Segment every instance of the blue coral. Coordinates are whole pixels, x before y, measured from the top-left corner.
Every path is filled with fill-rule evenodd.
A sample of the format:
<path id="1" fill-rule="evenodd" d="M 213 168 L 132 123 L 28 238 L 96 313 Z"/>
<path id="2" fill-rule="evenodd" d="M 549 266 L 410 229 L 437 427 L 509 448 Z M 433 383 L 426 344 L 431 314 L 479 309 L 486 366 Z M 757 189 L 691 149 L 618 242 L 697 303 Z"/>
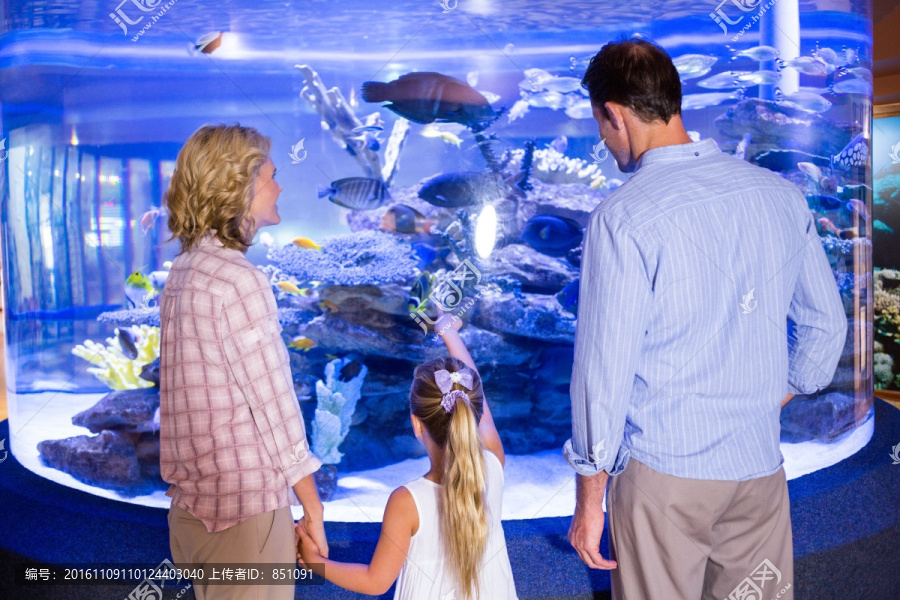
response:
<path id="1" fill-rule="evenodd" d="M 160 327 L 160 316 L 158 307 L 148 309 L 144 308 L 104 312 L 97 317 L 98 322 L 109 324 L 118 327 L 126 327 L 134 325 L 146 325 L 152 327 Z"/>
<path id="2" fill-rule="evenodd" d="M 415 275 L 417 263 L 411 252 L 411 247 L 382 232 L 370 230 L 326 239 L 319 250 L 298 248 L 292 245 L 269 250 L 268 257 L 279 269 L 300 281 L 307 282 L 316 281 L 324 284 L 350 286 L 367 285 L 377 285 L 408 280 Z"/>

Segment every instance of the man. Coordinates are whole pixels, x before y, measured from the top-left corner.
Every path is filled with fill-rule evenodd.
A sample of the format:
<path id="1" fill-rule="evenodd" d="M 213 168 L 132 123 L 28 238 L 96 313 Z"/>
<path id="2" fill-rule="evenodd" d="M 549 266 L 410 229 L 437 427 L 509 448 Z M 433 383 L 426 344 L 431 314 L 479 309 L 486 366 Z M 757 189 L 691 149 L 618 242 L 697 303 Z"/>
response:
<path id="1" fill-rule="evenodd" d="M 563 448 L 567 460 L 577 472 L 577 504 L 568 540 L 589 567 L 611 570 L 613 598 L 659 600 L 744 598 L 754 585 L 771 598 L 791 582 L 781 599 L 793 598 L 793 563 L 789 500 L 780 450 L 780 408 L 794 395 L 814 392 L 830 384 L 845 340 L 847 323 L 836 285 L 803 194 L 778 175 L 721 152 L 712 139 L 692 143 L 680 117 L 681 89 L 678 72 L 662 48 L 640 39 L 608 44 L 591 61 L 582 83 L 588 90 L 600 134 L 621 170 L 635 174 L 594 210 L 585 236 L 571 394 L 574 437 Z M 604 521 L 602 500 L 609 476 L 610 561 L 598 552 Z M 787 317 L 796 323 L 788 340 Z"/>

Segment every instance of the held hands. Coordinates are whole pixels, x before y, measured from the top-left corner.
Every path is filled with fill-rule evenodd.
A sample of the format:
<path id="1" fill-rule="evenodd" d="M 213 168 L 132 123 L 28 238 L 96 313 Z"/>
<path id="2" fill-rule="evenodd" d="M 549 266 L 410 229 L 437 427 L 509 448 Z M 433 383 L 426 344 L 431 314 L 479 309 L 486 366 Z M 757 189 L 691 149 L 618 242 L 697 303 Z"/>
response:
<path id="1" fill-rule="evenodd" d="M 297 557 L 299 564 L 308 568 L 314 564 L 322 564 L 328 556 L 328 546 L 325 535 L 324 528 L 324 524 L 320 521 L 308 521 L 305 516 L 297 522 L 295 526 L 295 541 L 297 545 Z"/>

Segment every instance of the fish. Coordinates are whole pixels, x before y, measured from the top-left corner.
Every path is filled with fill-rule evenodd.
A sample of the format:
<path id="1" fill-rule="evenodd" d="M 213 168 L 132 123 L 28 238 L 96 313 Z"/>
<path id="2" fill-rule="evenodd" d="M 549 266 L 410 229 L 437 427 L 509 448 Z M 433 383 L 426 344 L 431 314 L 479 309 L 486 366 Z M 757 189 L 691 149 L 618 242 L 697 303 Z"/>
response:
<path id="1" fill-rule="evenodd" d="M 555 76 L 553 78 L 543 84 L 543 89 L 549 91 L 561 93 L 565 94 L 571 92 L 577 91 L 581 89 L 581 80 L 573 77 Z"/>
<path id="2" fill-rule="evenodd" d="M 492 92 L 484 90 L 478 90 L 478 92 L 484 96 L 487 101 L 491 104 L 498 102 L 501 98 L 501 96 Z"/>
<path id="3" fill-rule="evenodd" d="M 440 138 L 446 143 L 455 145 L 457 147 L 461 147 L 462 139 L 452 132 L 438 129 L 436 125 L 430 124 L 425 126 L 420 133 L 423 137 L 430 138 Z"/>
<path id="4" fill-rule="evenodd" d="M 817 221 L 820 227 L 823 231 L 834 234 L 835 236 L 839 236 L 840 231 L 834 224 L 831 220 L 825 217 L 821 217 Z"/>
<path id="5" fill-rule="evenodd" d="M 607 187 L 611 192 L 619 188 L 624 182 L 620 179 L 616 178 L 612 178 L 607 181 Z"/>
<path id="6" fill-rule="evenodd" d="M 742 160 L 746 160 L 746 150 L 749 145 L 752 138 L 751 133 L 745 133 L 742 138 L 735 147 L 734 156 Z"/>
<path id="7" fill-rule="evenodd" d="M 262 245 L 268 249 L 274 248 L 275 242 L 274 237 L 270 233 L 266 232 L 261 232 L 259 236 L 259 241 Z"/>
<path id="8" fill-rule="evenodd" d="M 553 79 L 555 76 L 542 69 L 536 68 L 528 68 L 523 73 L 525 78 L 519 82 L 518 87 L 522 90 L 528 92 L 535 92 L 546 89 L 545 84 Z"/>
<path id="9" fill-rule="evenodd" d="M 551 108 L 555 110 L 562 108 L 565 102 L 564 95 L 558 92 L 550 91 L 542 91 L 533 93 L 520 93 L 522 97 L 530 107 L 541 108 Z"/>
<path id="10" fill-rule="evenodd" d="M 701 141 L 701 136 L 700 132 L 692 130 L 688 131 L 687 132 L 688 137 L 693 141 L 691 142 L 697 142 Z"/>
<path id="11" fill-rule="evenodd" d="M 512 122 L 525 116 L 529 112 L 530 106 L 526 100 L 522 99 L 516 101 L 507 113 L 508 122 Z"/>
<path id="12" fill-rule="evenodd" d="M 847 201 L 846 206 L 847 210 L 852 214 L 858 215 L 863 221 L 867 220 L 868 216 L 866 204 L 864 201 L 857 199 L 853 198 Z"/>
<path id="13" fill-rule="evenodd" d="M 593 113 L 591 104 L 589 100 L 585 99 L 578 103 L 565 109 L 565 114 L 572 119 L 589 119 L 593 118 Z"/>
<path id="14" fill-rule="evenodd" d="M 307 352 L 318 344 L 309 338 L 302 336 L 296 336 L 287 344 L 288 348 L 306 352 Z"/>
<path id="15" fill-rule="evenodd" d="M 887 233 L 892 233 L 893 229 L 881 220 L 876 219 L 873 223 L 873 229 L 879 231 L 883 231 Z"/>
<path id="16" fill-rule="evenodd" d="M 138 357 L 139 353 L 134 335 L 128 329 L 122 328 L 120 329 L 116 329 L 116 335 L 118 342 L 123 354 L 130 360 L 134 360 Z"/>
<path id="17" fill-rule="evenodd" d="M 466 81 L 469 85 L 473 87 L 477 85 L 479 77 L 478 71 L 469 71 L 466 76 Z"/>
<path id="18" fill-rule="evenodd" d="M 859 233 L 858 228 L 852 227 L 840 229 L 838 235 L 841 239 L 850 240 L 859 237 Z"/>
<path id="19" fill-rule="evenodd" d="M 793 170 L 797 168 L 797 164 L 801 162 L 808 162 L 822 166 L 828 166 L 830 163 L 830 159 L 800 151 L 775 149 L 757 155 L 751 160 L 756 164 L 770 170 L 785 173 Z"/>
<path id="20" fill-rule="evenodd" d="M 392 198 L 384 182 L 380 179 L 359 177 L 349 177 L 332 182 L 329 186 L 318 186 L 318 198 L 326 197 L 332 202 L 345 208 L 361 210 L 370 210 L 378 208 L 390 202 Z"/>
<path id="21" fill-rule="evenodd" d="M 348 382 L 359 376 L 362 371 L 363 365 L 361 361 L 353 355 L 349 355 L 345 358 L 350 358 L 352 359 L 348 362 L 340 369 L 338 377 L 339 381 Z"/>
<path id="22" fill-rule="evenodd" d="M 860 133 L 851 140 L 840 152 L 832 158 L 833 167 L 845 170 L 849 170 L 855 167 L 864 167 L 867 163 L 869 151 L 868 145 L 868 141 L 863 133 Z"/>
<path id="23" fill-rule="evenodd" d="M 832 49 L 827 47 L 818 48 L 814 51 L 813 55 L 826 63 L 830 65 L 835 65 L 838 61 L 838 56 L 836 52 Z"/>
<path id="24" fill-rule="evenodd" d="M 832 103 L 817 93 L 798 91 L 783 98 L 779 104 L 797 109 L 805 112 L 818 114 L 826 112 L 832 107 Z"/>
<path id="25" fill-rule="evenodd" d="M 686 54 L 673 59 L 672 61 L 682 80 L 692 79 L 706 75 L 717 61 L 717 57 L 697 54 Z"/>
<path id="26" fill-rule="evenodd" d="M 873 76 L 872 72 L 868 68 L 862 67 L 854 67 L 852 68 L 841 68 L 840 73 L 844 75 L 850 75 L 871 83 L 873 80 Z"/>
<path id="27" fill-rule="evenodd" d="M 411 244 L 413 256 L 417 259 L 417 267 L 421 270 L 426 268 L 437 258 L 438 252 L 432 245 L 422 242 L 415 242 Z"/>
<path id="28" fill-rule="evenodd" d="M 568 147 L 568 140 L 566 136 L 557 136 L 548 146 L 555 151 L 561 154 L 565 153 Z M 900 143 L 897 144 L 900 146 Z"/>
<path id="29" fill-rule="evenodd" d="M 480 204 L 500 198 L 505 197 L 509 188 L 493 174 L 481 172 L 451 172 L 437 175 L 425 181 L 418 193 L 419 197 L 433 205 L 443 208 L 457 208 Z"/>
<path id="30" fill-rule="evenodd" d="M 583 230 L 578 223 L 569 218 L 546 214 L 537 214 L 528 220 L 521 234 L 521 238 L 530 246 L 542 253 L 554 256 L 564 256 L 567 252 L 581 243 L 583 238 Z"/>
<path id="31" fill-rule="evenodd" d="M 381 142 L 376 132 L 364 130 L 357 135 L 348 137 L 350 139 L 359 141 L 358 147 L 364 147 L 374 152 L 378 152 L 381 147 Z"/>
<path id="32" fill-rule="evenodd" d="M 854 95 L 871 96 L 873 92 L 873 88 L 871 83 L 865 80 L 857 78 L 848 78 L 832 84 L 830 88 L 834 94 L 843 95 Z"/>
<path id="33" fill-rule="evenodd" d="M 155 290 L 160 290 L 164 287 L 168 277 L 169 271 L 165 270 L 160 271 L 154 271 L 150 273 L 147 277 L 148 281 Z"/>
<path id="34" fill-rule="evenodd" d="M 311 295 L 309 288 L 301 288 L 289 281 L 281 281 L 276 284 L 276 286 L 279 290 L 290 295 L 301 296 L 307 297 Z"/>
<path id="35" fill-rule="evenodd" d="M 317 306 L 325 312 L 338 312 L 340 309 L 333 301 L 329 300 L 325 300 L 317 303 Z"/>
<path id="36" fill-rule="evenodd" d="M 434 276 L 427 271 L 423 271 L 411 286 L 410 295 L 408 299 L 408 307 L 411 312 L 416 312 L 422 309 L 429 298 L 434 289 Z"/>
<path id="37" fill-rule="evenodd" d="M 840 200 L 832 196 L 819 194 L 807 195 L 807 200 L 811 207 L 817 207 L 822 210 L 827 211 L 834 211 L 839 209 L 842 204 Z"/>
<path id="38" fill-rule="evenodd" d="M 765 62 L 777 59 L 779 55 L 779 51 L 775 48 L 770 46 L 763 45 L 736 52 L 733 59 L 742 58 L 748 58 L 760 62 Z"/>
<path id="39" fill-rule="evenodd" d="M 827 75 L 831 73 L 835 70 L 835 66 L 829 64 L 820 58 L 811 56 L 802 56 L 782 62 L 783 66 L 790 67 L 795 69 L 800 72 L 808 75 L 821 76 Z"/>
<path id="40" fill-rule="evenodd" d="M 209 54 L 213 52 L 221 46 L 222 40 L 223 32 L 211 32 L 200 38 L 194 45 L 195 50 L 205 54 Z"/>
<path id="41" fill-rule="evenodd" d="M 309 238 L 303 237 L 296 237 L 291 243 L 295 246 L 302 249 L 309 249 L 320 250 L 321 246 Z"/>
<path id="42" fill-rule="evenodd" d="M 577 316 L 578 301 L 580 286 L 580 279 L 576 279 L 567 285 L 559 292 L 555 296 L 560 305 L 569 312 Z"/>
<path id="43" fill-rule="evenodd" d="M 358 134 L 368 132 L 376 132 L 383 131 L 384 127 L 382 118 L 380 112 L 375 112 L 362 118 L 362 125 L 352 128 L 350 133 Z"/>
<path id="44" fill-rule="evenodd" d="M 744 94 L 743 88 L 732 92 L 717 92 L 690 94 L 682 97 L 682 110 L 686 111 L 715 106 L 722 104 L 726 102 L 743 100 Z"/>
<path id="45" fill-rule="evenodd" d="M 134 309 L 146 305 L 146 302 L 155 296 L 156 290 L 152 285 L 149 279 L 139 271 L 134 271 L 125 281 L 125 286 L 126 305 L 128 309 Z"/>
<path id="46" fill-rule="evenodd" d="M 767 70 L 759 70 L 761 71 L 752 72 L 748 74 L 742 74 L 737 76 L 738 80 L 742 82 L 749 82 L 755 85 L 771 85 L 781 80 L 781 74 L 775 71 Z"/>
<path id="47" fill-rule="evenodd" d="M 146 235 L 156 222 L 160 215 L 164 214 L 164 210 L 155 207 L 142 214 L 140 218 L 140 224 L 143 234 Z"/>
<path id="48" fill-rule="evenodd" d="M 797 162 L 797 168 L 815 182 L 818 183 L 823 176 L 823 174 L 820 167 L 810 162 Z"/>
<path id="49" fill-rule="evenodd" d="M 752 81 L 752 77 L 756 73 L 749 71 L 725 71 L 696 82 L 699 87 L 710 89 L 733 89 L 738 88 L 751 87 L 759 84 Z"/>
<path id="50" fill-rule="evenodd" d="M 432 72 L 407 73 L 396 80 L 387 83 L 370 81 L 366 82 L 362 85 L 362 98 L 367 102 L 389 102 L 384 107 L 409 120 L 421 124 L 428 124 L 436 121 L 461 123 L 472 128 L 481 129 L 496 118 L 496 114 L 485 97 L 465 82 L 443 74 Z"/>
<path id="51" fill-rule="evenodd" d="M 383 215 L 381 225 L 382 230 L 406 234 L 421 233 L 430 233 L 434 223 L 414 208 L 401 204 L 393 206 Z"/>

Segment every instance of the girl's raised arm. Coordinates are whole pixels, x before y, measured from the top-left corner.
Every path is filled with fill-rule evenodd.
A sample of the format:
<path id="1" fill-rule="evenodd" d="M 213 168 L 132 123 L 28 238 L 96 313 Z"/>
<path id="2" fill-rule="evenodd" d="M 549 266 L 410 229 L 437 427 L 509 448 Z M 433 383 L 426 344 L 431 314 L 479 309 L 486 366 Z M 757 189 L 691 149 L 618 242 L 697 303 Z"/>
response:
<path id="1" fill-rule="evenodd" d="M 434 327 L 435 331 L 443 340 L 451 356 L 460 360 L 478 374 L 477 368 L 458 331 L 462 326 L 462 320 L 457 316 L 450 314 L 442 314 L 436 322 Z M 501 464 L 505 466 L 505 455 L 500 437 L 496 427 L 485 395 L 483 406 L 483 414 L 478 428 L 484 444 L 487 449 L 497 456 Z"/>

